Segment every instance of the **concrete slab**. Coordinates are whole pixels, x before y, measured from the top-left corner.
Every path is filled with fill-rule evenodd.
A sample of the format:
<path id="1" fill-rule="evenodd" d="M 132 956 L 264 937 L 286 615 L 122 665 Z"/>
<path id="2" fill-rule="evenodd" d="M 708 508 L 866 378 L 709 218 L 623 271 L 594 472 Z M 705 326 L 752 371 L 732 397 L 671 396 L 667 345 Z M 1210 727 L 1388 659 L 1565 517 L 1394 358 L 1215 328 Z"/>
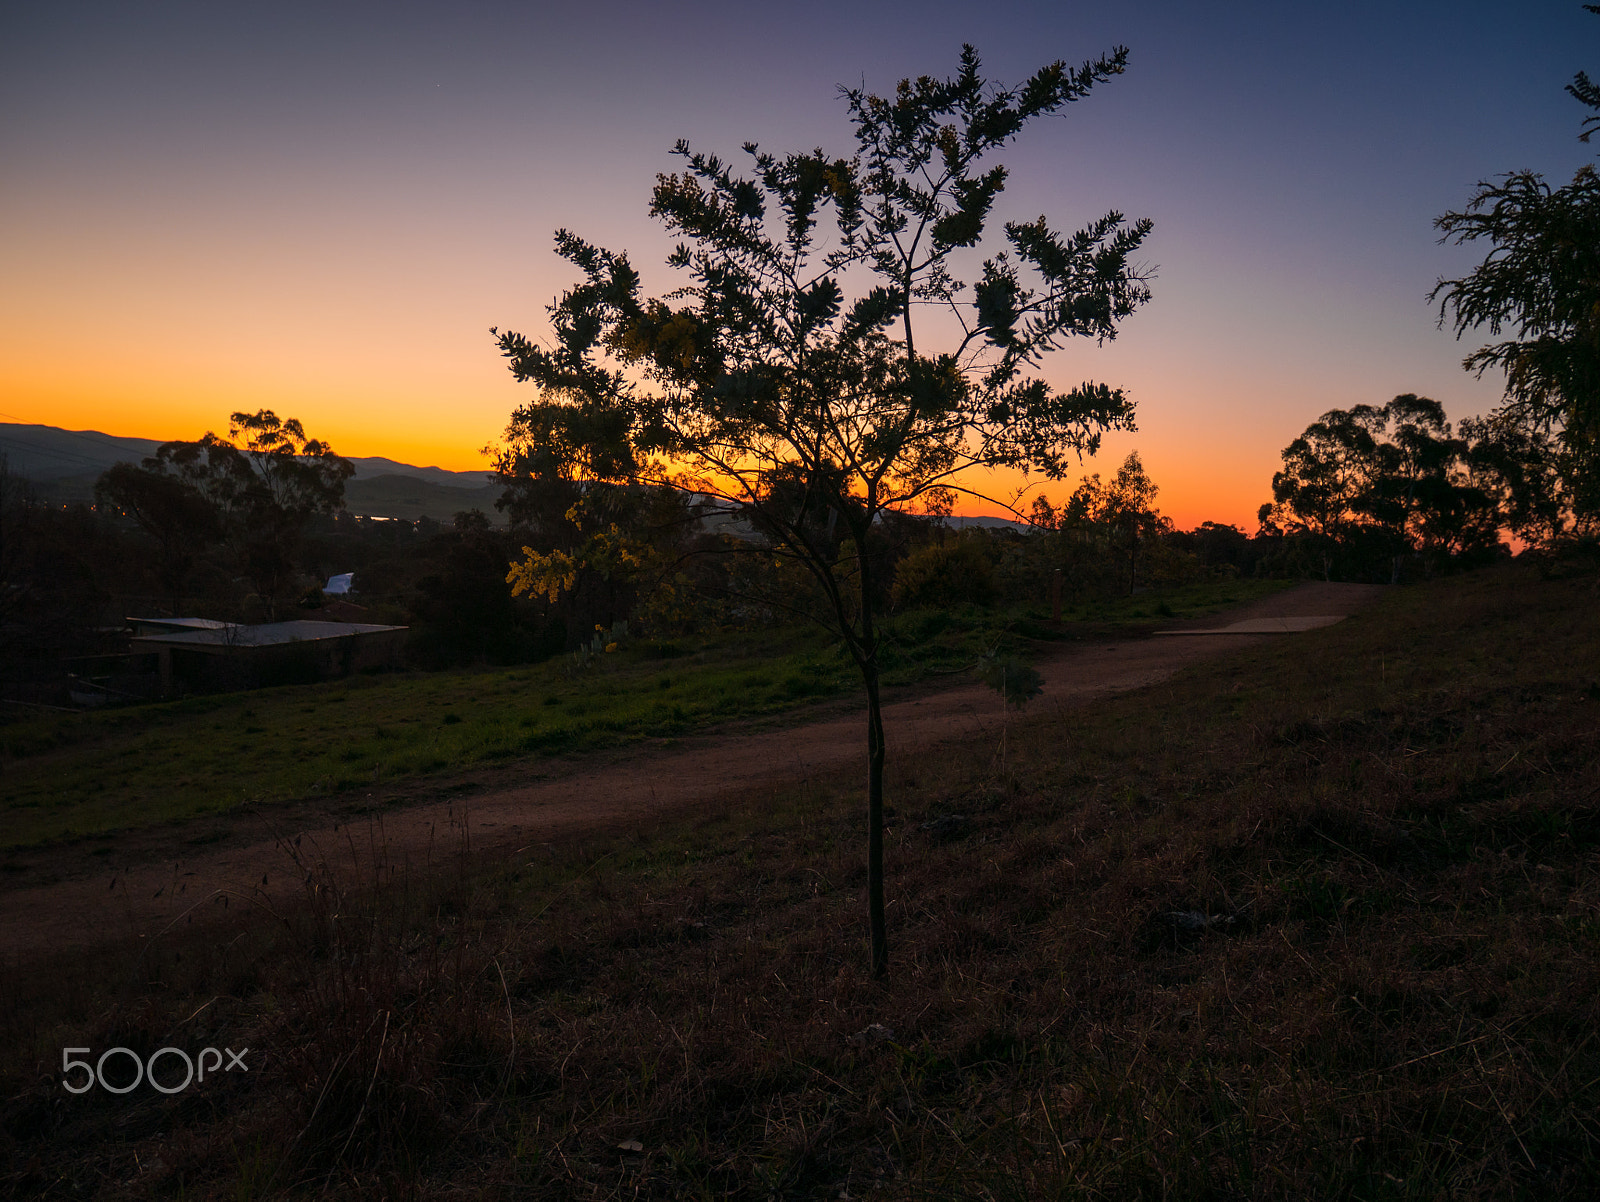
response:
<path id="1" fill-rule="evenodd" d="M 1302 615 L 1297 616 L 1267 617 L 1243 620 L 1221 628 L 1155 631 L 1156 635 L 1200 635 L 1293 633 L 1330 626 L 1344 619 L 1344 615 Z"/>

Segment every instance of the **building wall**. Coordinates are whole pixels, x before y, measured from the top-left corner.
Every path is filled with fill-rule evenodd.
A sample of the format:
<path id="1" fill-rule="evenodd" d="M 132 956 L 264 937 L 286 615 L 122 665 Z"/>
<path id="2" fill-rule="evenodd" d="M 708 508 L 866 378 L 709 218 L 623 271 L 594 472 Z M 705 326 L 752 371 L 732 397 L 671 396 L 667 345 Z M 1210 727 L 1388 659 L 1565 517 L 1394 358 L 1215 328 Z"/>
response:
<path id="1" fill-rule="evenodd" d="M 170 659 L 170 679 L 173 690 L 191 692 L 215 692 L 308 683 L 340 677 L 363 671 L 403 666 L 406 630 L 399 629 L 259 647 L 241 646 L 188 647 L 168 644 L 163 648 Z"/>

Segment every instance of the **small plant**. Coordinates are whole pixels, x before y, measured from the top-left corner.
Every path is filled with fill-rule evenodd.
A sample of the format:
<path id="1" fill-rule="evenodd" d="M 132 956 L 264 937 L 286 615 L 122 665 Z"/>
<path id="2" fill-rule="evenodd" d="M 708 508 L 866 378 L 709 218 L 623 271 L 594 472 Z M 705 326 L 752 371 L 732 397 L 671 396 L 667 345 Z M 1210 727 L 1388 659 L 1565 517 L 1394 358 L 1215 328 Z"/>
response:
<path id="1" fill-rule="evenodd" d="M 571 678 L 595 666 L 603 655 L 620 650 L 628 636 L 628 623 L 624 620 L 616 622 L 610 629 L 597 623 L 589 643 L 580 646 L 569 658 L 566 674 Z"/>
<path id="2" fill-rule="evenodd" d="M 1030 700 L 1042 693 L 1042 678 L 1039 672 L 1013 654 L 999 655 L 998 647 L 979 660 L 979 675 L 984 683 L 1001 695 L 1008 709 L 1022 710 Z"/>
<path id="3" fill-rule="evenodd" d="M 1042 678 L 1038 671 L 1013 654 L 1000 655 L 998 645 L 978 661 L 980 679 L 999 694 L 1005 703 L 1002 725 L 1002 737 L 999 755 L 1001 775 L 1005 778 L 1007 767 L 1007 751 L 1010 710 L 1022 710 L 1030 700 L 1042 693 Z"/>

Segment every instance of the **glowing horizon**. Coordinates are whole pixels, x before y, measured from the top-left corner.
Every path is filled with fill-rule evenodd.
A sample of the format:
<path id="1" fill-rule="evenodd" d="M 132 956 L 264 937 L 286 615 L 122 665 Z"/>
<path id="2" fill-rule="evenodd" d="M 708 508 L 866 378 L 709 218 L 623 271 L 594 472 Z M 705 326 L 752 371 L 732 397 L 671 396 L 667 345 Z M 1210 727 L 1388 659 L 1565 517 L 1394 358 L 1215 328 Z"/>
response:
<path id="1" fill-rule="evenodd" d="M 960 5 L 826 6 L 803 15 L 706 4 L 669 14 L 604 3 L 573 11 L 395 13 L 365 6 L 236 13 L 197 3 L 137 14 L 106 3 L 16 13 L 0 50 L 0 149 L 11 168 L 0 182 L 0 410 L 13 420 L 160 440 L 224 431 L 231 411 L 273 408 L 343 453 L 474 472 L 528 390 L 511 381 L 488 327 L 544 334 L 544 305 L 575 280 L 550 243 L 557 226 L 629 255 L 655 292 L 670 286 L 663 237 L 646 216 L 650 186 L 677 137 L 732 157 L 748 138 L 775 149 L 848 146 L 838 82 L 889 90 L 902 75 L 952 72 L 959 43 L 975 42 L 991 74 L 1016 80 L 1054 56 L 1076 62 L 1122 42 L 1131 48 L 1130 70 L 1000 156 L 1013 172 L 995 221 L 1039 216 L 1072 229 L 1112 209 L 1153 219 L 1154 298 L 1107 347 L 1073 346 L 1047 360 L 1041 374 L 1059 389 L 1092 379 L 1128 390 L 1138 407 L 1138 432 L 1112 434 L 1083 471 L 1107 476 L 1136 448 L 1177 526 L 1226 521 L 1252 530 L 1283 448 L 1322 412 L 1413 391 L 1442 401 L 1453 420 L 1493 408 L 1501 386 L 1460 371 L 1465 346 L 1437 329 L 1427 290 L 1478 257 L 1434 242 L 1432 218 L 1465 203 L 1478 179 L 1530 166 L 1563 183 L 1593 152 L 1575 141 L 1580 114 L 1561 87 L 1593 58 L 1594 21 L 1575 3 L 1528 16 L 1487 4 L 1358 5 L 1336 13 L 1246 5 L 1220 14 L 1155 0 L 1079 7 L 1019 5 L 983 23 Z M 1075 481 L 1042 486 L 1059 500 Z"/>

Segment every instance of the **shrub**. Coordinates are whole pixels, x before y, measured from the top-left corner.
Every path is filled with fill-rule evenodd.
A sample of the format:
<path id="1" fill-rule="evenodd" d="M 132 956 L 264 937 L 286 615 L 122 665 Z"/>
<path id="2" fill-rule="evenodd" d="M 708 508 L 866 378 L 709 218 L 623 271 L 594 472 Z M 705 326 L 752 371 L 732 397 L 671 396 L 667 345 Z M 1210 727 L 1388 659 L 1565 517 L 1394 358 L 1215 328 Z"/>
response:
<path id="1" fill-rule="evenodd" d="M 976 539 L 963 538 L 923 547 L 906 556 L 898 566 L 892 590 L 893 605 L 898 610 L 919 607 L 940 608 L 965 603 L 991 605 L 994 594 L 994 577 L 992 565 Z"/>

